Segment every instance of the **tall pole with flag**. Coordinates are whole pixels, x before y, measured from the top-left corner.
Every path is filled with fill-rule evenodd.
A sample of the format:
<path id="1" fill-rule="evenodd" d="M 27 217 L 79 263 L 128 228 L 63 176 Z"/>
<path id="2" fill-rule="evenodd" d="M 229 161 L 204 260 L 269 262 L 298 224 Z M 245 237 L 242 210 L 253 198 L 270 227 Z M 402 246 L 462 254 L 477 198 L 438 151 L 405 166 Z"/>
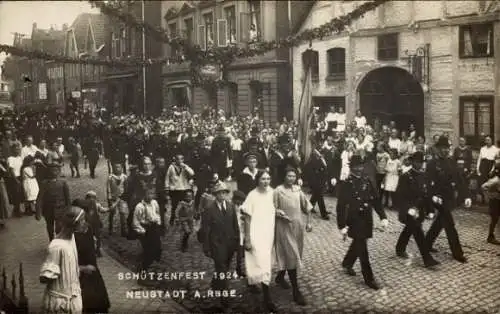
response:
<path id="1" fill-rule="evenodd" d="M 312 114 L 311 115 L 312 104 L 312 56 L 313 52 L 311 43 L 309 48 L 305 54 L 305 66 L 306 70 L 302 88 L 302 92 L 300 100 L 298 117 L 299 127 L 298 137 L 300 148 L 300 152 L 305 161 L 307 160 L 312 150 L 312 145 L 310 137 L 311 133 L 311 124 Z"/>

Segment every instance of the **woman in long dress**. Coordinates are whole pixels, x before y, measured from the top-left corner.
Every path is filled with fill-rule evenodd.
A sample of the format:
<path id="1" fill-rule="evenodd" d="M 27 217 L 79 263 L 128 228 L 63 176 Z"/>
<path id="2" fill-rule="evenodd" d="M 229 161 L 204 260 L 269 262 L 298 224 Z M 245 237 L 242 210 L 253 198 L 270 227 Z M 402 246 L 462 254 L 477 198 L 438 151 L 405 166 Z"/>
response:
<path id="1" fill-rule="evenodd" d="M 94 270 L 90 267 L 79 267 L 77 250 L 75 242 L 74 232 L 86 225 L 84 210 L 77 207 L 73 207 L 62 217 L 62 230 L 49 244 L 47 257 L 42 265 L 40 273 L 40 282 L 46 285 L 43 300 L 43 313 L 67 313 L 78 314 L 82 313 L 82 298 L 79 277 L 80 271 L 89 272 Z"/>
<path id="2" fill-rule="evenodd" d="M 276 261 L 278 269 L 278 273 L 275 281 L 284 288 L 289 288 L 288 284 L 284 278 L 286 272 L 291 282 L 294 301 L 300 305 L 307 305 L 298 287 L 297 278 L 297 269 L 302 266 L 302 255 L 304 243 L 304 230 L 310 232 L 312 228 L 310 224 L 311 211 L 313 207 L 301 190 L 300 186 L 296 185 L 297 177 L 297 173 L 295 169 L 288 169 L 286 173 L 284 184 L 277 187 L 274 192 L 274 203 L 276 210 L 275 235 L 275 245 Z M 302 213 L 307 213 L 307 222 L 305 225 L 302 217 Z"/>
<path id="3" fill-rule="evenodd" d="M 245 235 L 244 240 L 246 273 L 249 285 L 254 286 L 261 283 L 264 300 L 264 305 L 267 310 L 271 312 L 275 312 L 276 308 L 271 299 L 270 295 L 269 286 L 271 279 L 272 253 L 274 241 L 275 225 L 275 210 L 273 198 L 273 190 L 270 186 L 271 179 L 270 174 L 266 171 L 259 171 L 256 177 L 258 184 L 257 188 L 250 192 L 242 206 L 242 211 L 244 222 L 244 227 Z"/>
<path id="4" fill-rule="evenodd" d="M 96 245 L 91 227 L 87 224 L 83 229 L 75 231 L 75 239 L 78 255 L 78 262 L 80 267 L 94 270 L 90 271 L 82 271 L 80 275 L 80 283 L 82 296 L 83 310 L 84 313 L 108 313 L 110 303 L 106 287 L 104 281 L 97 265 L 97 254 Z"/>

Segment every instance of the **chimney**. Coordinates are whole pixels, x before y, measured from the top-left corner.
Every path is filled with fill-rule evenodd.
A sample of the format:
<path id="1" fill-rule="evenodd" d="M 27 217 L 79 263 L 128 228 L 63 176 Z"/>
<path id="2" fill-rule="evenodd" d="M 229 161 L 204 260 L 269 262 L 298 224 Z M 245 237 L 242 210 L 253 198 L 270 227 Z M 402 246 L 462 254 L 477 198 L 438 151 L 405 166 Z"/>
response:
<path id="1" fill-rule="evenodd" d="M 63 32 L 64 31 L 67 31 L 68 27 L 68 24 L 66 23 L 64 23 L 62 27 Z"/>
<path id="2" fill-rule="evenodd" d="M 37 29 L 37 24 L 35 21 L 33 24 L 33 29 Z"/>

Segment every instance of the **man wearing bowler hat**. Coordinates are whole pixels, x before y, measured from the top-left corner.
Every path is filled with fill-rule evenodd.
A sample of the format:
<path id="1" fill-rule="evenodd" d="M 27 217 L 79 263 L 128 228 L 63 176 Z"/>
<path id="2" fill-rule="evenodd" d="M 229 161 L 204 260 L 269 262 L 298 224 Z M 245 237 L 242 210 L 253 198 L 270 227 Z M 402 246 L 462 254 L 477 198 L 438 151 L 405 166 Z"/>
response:
<path id="1" fill-rule="evenodd" d="M 468 262 L 462 249 L 451 211 L 455 206 L 455 190 L 458 190 L 459 195 L 465 195 L 465 207 L 470 207 L 471 203 L 470 192 L 458 170 L 456 163 L 449 157 L 450 147 L 448 138 L 444 136 L 440 136 L 436 144 L 436 156 L 428 163 L 426 171 L 429 184 L 429 194 L 433 205 L 438 211 L 437 215 L 426 235 L 426 242 L 432 253 L 436 251 L 432 247 L 442 229 L 445 230 L 454 259 L 462 263 Z"/>
<path id="2" fill-rule="evenodd" d="M 350 162 L 350 174 L 346 181 L 340 186 L 339 197 L 337 204 L 337 224 L 340 231 L 344 238 L 348 237 L 352 238 L 351 244 L 343 260 L 342 265 L 348 275 L 355 276 L 356 274 L 353 268 L 355 262 L 359 257 L 363 277 L 367 286 L 374 290 L 378 290 L 379 286 L 374 277 L 370 263 L 367 246 L 367 240 L 373 236 L 373 218 L 372 211 L 375 210 L 382 222 L 384 228 L 388 227 L 388 221 L 379 201 L 378 200 L 378 194 L 370 179 L 363 175 L 363 168 L 364 166 L 362 157 L 358 155 L 352 155 Z"/>
<path id="3" fill-rule="evenodd" d="M 203 232 L 202 237 L 203 250 L 205 255 L 213 259 L 214 263 L 215 272 L 212 283 L 212 289 L 221 290 L 227 289 L 228 283 L 226 279 L 219 276 L 221 274 L 226 274 L 229 270 L 233 256 L 238 249 L 240 236 L 237 216 L 234 205 L 228 201 L 229 190 L 225 183 L 220 181 L 215 186 L 213 192 L 216 199 L 209 207 L 205 209 L 202 220 L 202 228 Z M 226 305 L 223 298 L 223 306 Z"/>
<path id="4" fill-rule="evenodd" d="M 399 210 L 399 219 L 405 226 L 397 241 L 396 248 L 396 255 L 403 258 L 408 258 L 406 251 L 407 246 L 411 236 L 413 236 L 416 242 L 424 262 L 425 267 L 432 267 L 440 264 L 431 255 L 425 239 L 424 232 L 422 228 L 422 223 L 425 217 L 425 203 L 428 196 L 428 189 L 425 174 L 422 170 L 424 159 L 424 152 L 415 152 L 410 156 L 411 168 L 400 176 L 396 193 L 396 206 Z"/>

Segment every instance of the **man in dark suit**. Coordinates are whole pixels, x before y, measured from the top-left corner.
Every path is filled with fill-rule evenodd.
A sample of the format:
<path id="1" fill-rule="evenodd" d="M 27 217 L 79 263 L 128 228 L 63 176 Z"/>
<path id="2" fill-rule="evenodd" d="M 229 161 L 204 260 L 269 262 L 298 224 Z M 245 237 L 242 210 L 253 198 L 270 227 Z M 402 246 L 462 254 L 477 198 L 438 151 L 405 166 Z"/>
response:
<path id="1" fill-rule="evenodd" d="M 221 180 L 225 180 L 229 174 L 228 161 L 232 159 L 232 151 L 229 138 L 226 136 L 226 132 L 223 126 L 219 126 L 216 131 L 217 131 L 216 136 L 213 140 L 211 148 L 211 162 L 213 171 L 218 174 Z"/>
<path id="2" fill-rule="evenodd" d="M 278 137 L 278 149 L 272 152 L 269 164 L 271 177 L 271 186 L 275 187 L 283 183 L 286 174 L 286 170 L 288 167 L 292 168 L 297 169 L 299 177 L 298 181 L 300 186 L 302 183 L 300 177 L 301 172 L 300 165 L 300 160 L 297 154 L 291 150 L 291 141 L 290 137 L 286 134 Z"/>
<path id="3" fill-rule="evenodd" d="M 306 164 L 305 169 L 305 173 L 307 177 L 307 181 L 311 190 L 311 197 L 310 201 L 314 208 L 317 202 L 320 212 L 321 216 L 323 220 L 328 220 L 330 219 L 326 210 L 323 193 L 329 180 L 327 168 L 327 163 L 325 159 L 319 151 L 319 144 L 317 149 L 315 148 Z"/>
<path id="4" fill-rule="evenodd" d="M 246 155 L 251 154 L 257 157 L 258 162 L 257 166 L 259 169 L 263 169 L 267 167 L 267 164 L 265 159 L 264 144 L 259 136 L 259 132 L 258 127 L 254 126 L 250 131 L 251 137 L 244 143 L 243 148 L 243 154 Z"/>
<path id="5" fill-rule="evenodd" d="M 453 158 L 456 163 L 459 170 L 459 174 L 462 176 L 464 181 L 467 186 L 469 186 L 469 182 L 472 171 L 472 163 L 473 159 L 472 150 L 466 143 L 466 139 L 464 137 L 460 137 L 459 144 L 455 149 L 453 153 Z M 465 195 L 458 195 L 458 203 L 462 203 L 465 199 Z"/>
<path id="6" fill-rule="evenodd" d="M 422 170 L 424 156 L 424 152 L 416 152 L 410 158 L 412 166 L 409 170 L 400 176 L 398 186 L 396 192 L 396 206 L 399 210 L 399 219 L 401 223 L 406 224 L 398 239 L 396 246 L 396 255 L 403 258 L 408 258 L 406 251 L 407 246 L 411 236 L 413 236 L 416 242 L 424 262 L 425 267 L 432 267 L 440 264 L 431 255 L 425 239 L 424 232 L 422 228 L 422 223 L 425 217 L 425 209 L 426 199 L 428 198 L 427 185 L 425 174 Z"/>
<path id="7" fill-rule="evenodd" d="M 450 147 L 449 141 L 447 137 L 441 135 L 435 145 L 436 151 L 436 156 L 428 163 L 426 171 L 429 184 L 429 192 L 433 205 L 437 208 L 438 212 L 437 216 L 431 226 L 426 235 L 427 244 L 433 253 L 435 251 L 432 247 L 440 232 L 444 229 L 446 233 L 452 254 L 454 259 L 462 263 L 468 262 L 462 249 L 451 211 L 455 206 L 455 190 L 458 190 L 459 194 L 464 196 L 466 208 L 471 206 L 470 192 L 458 170 L 456 163 L 449 157 Z"/>
<path id="8" fill-rule="evenodd" d="M 337 204 L 337 224 L 340 231 L 344 238 L 348 236 L 353 239 L 342 263 L 342 267 L 346 270 L 347 274 L 352 276 L 356 275 L 353 266 L 357 258 L 360 258 L 361 267 L 364 280 L 367 286 L 375 290 L 379 290 L 379 285 L 375 280 L 370 263 L 367 246 L 367 240 L 373 236 L 373 218 L 372 211 L 374 209 L 380 218 L 385 229 L 388 225 L 388 221 L 378 199 L 378 195 L 370 179 L 362 175 L 364 165 L 362 157 L 358 155 L 353 155 L 350 161 L 350 174 L 347 180 L 340 186 L 339 197 Z"/>
<path id="9" fill-rule="evenodd" d="M 219 290 L 223 290 L 227 289 L 228 284 L 227 280 L 219 277 L 218 274 L 226 274 L 229 270 L 233 256 L 238 248 L 240 239 L 239 227 L 235 208 L 233 204 L 227 200 L 229 192 L 229 190 L 223 182 L 219 182 L 214 188 L 214 193 L 216 198 L 215 202 L 204 211 L 202 219 L 202 242 L 204 254 L 213 259 L 216 274 L 212 282 L 213 289 Z M 223 297 L 223 306 L 227 305 Z"/>

